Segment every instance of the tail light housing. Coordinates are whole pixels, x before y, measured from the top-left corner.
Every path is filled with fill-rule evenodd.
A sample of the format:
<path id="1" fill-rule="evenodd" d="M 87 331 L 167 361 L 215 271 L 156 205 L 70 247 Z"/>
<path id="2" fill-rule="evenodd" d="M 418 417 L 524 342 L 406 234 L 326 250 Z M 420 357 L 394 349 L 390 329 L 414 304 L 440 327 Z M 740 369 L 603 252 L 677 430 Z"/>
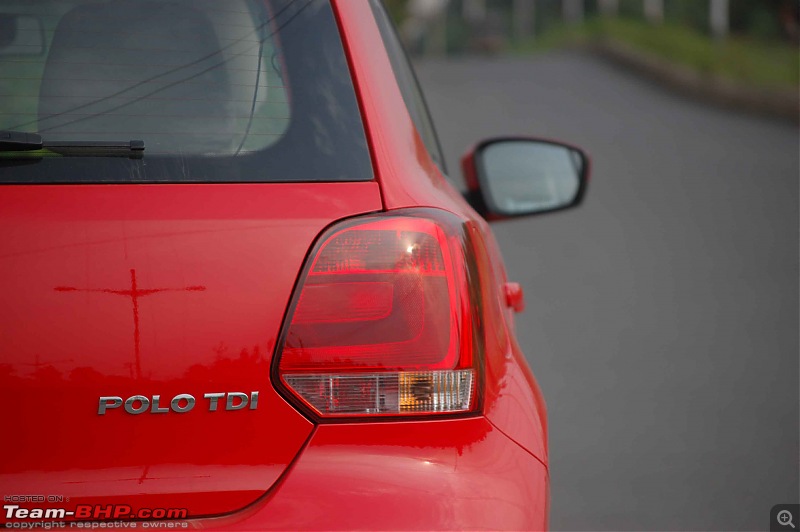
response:
<path id="1" fill-rule="evenodd" d="M 332 226 L 322 235 L 312 251 L 302 273 L 281 335 L 273 372 L 274 381 L 285 398 L 315 418 L 410 416 L 470 413 L 479 409 L 482 374 L 482 350 L 478 336 L 479 294 L 471 284 L 478 280 L 464 223 L 451 213 L 430 209 L 414 209 L 351 219 Z"/>

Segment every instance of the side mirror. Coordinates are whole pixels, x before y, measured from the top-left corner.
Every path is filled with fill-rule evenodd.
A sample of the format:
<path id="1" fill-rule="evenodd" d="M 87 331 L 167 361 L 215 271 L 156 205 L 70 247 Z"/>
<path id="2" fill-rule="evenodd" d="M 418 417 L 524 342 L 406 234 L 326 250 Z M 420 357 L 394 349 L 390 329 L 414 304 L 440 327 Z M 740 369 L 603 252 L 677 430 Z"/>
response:
<path id="1" fill-rule="evenodd" d="M 590 174 L 590 162 L 588 157 L 581 149 L 558 142 L 520 137 L 488 139 L 480 143 L 462 158 L 462 168 L 468 189 L 467 200 L 488 221 L 555 211 L 573 207 L 581 203 Z"/>

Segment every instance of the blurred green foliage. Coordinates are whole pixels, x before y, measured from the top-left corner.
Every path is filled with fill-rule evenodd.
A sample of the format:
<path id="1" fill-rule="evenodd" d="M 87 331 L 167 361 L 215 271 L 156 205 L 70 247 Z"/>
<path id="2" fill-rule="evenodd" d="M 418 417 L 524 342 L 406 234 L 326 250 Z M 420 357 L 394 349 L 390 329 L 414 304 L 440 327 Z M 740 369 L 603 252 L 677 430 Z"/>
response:
<path id="1" fill-rule="evenodd" d="M 495 53 L 504 49 L 517 53 L 527 53 L 562 45 L 579 43 L 601 38 L 619 41 L 632 47 L 708 74 L 760 86 L 795 86 L 799 85 L 800 53 L 796 39 L 783 29 L 781 17 L 798 18 L 799 0 L 729 0 L 729 38 L 719 41 L 712 38 L 709 26 L 709 0 L 664 0 L 664 23 L 655 25 L 644 20 L 644 0 L 620 0 L 617 17 L 600 17 L 597 0 L 584 0 L 585 23 L 567 26 L 563 21 L 562 0 L 536 0 L 533 24 L 529 31 L 530 37 L 521 39 L 512 34 L 512 0 L 485 0 L 487 17 L 480 26 L 463 19 L 462 0 L 449 0 L 445 40 L 447 54 L 478 52 Z M 408 0 L 383 0 L 398 26 L 407 16 Z"/>
<path id="2" fill-rule="evenodd" d="M 731 33 L 765 40 L 786 38 L 781 29 L 781 10 L 788 8 L 798 9 L 798 0 L 729 0 L 729 17 Z M 663 0 L 666 22 L 690 27 L 702 33 L 709 33 L 709 0 Z M 531 0 L 536 2 L 536 16 L 533 30 L 540 33 L 561 22 L 561 0 Z M 462 0 L 450 0 L 448 11 L 448 29 L 458 33 L 468 32 L 469 28 L 464 29 L 465 23 L 460 18 Z M 512 0 L 485 0 L 488 12 L 497 14 L 506 20 L 506 31 L 510 31 Z M 619 15 L 624 18 L 643 19 L 643 0 L 619 0 Z M 409 0 L 382 0 L 398 27 L 407 17 Z M 588 18 L 598 13 L 598 0 L 584 0 L 584 12 Z"/>
<path id="3" fill-rule="evenodd" d="M 623 43 L 640 50 L 706 74 L 762 87 L 777 87 L 798 86 L 800 82 L 800 51 L 797 46 L 773 40 L 763 40 L 744 35 L 735 35 L 723 41 L 716 41 L 706 34 L 691 27 L 670 22 L 660 25 L 653 25 L 638 19 L 622 17 L 610 18 L 591 17 L 584 24 L 575 26 L 555 26 L 541 35 L 537 39 L 518 44 L 514 49 L 516 53 L 528 53 L 560 46 L 590 42 L 597 39 L 607 39 Z"/>
<path id="4" fill-rule="evenodd" d="M 800 73 L 800 53 L 796 47 L 782 44 L 771 40 L 765 41 L 748 36 L 738 35 L 718 43 L 705 34 L 690 27 L 667 23 L 656 27 L 639 21 L 627 19 L 595 20 L 595 33 L 620 40 L 674 62 L 683 64 L 701 72 L 762 86 L 798 85 Z"/>
<path id="5" fill-rule="evenodd" d="M 729 23 L 731 32 L 735 34 L 744 34 L 761 39 L 777 39 L 781 37 L 780 14 L 780 8 L 797 0 L 733 0 L 729 0 Z M 703 33 L 709 33 L 709 0 L 664 0 L 664 11 L 666 22 L 674 24 L 687 26 Z M 620 0 L 620 15 L 629 18 L 643 18 L 643 0 Z"/>

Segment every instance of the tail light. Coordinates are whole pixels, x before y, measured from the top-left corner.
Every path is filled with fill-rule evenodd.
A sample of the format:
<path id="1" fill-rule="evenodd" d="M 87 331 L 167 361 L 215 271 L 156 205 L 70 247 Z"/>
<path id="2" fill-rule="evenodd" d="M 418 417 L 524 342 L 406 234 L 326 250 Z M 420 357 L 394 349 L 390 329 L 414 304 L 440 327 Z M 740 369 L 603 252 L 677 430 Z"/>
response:
<path id="1" fill-rule="evenodd" d="M 469 244 L 461 222 L 448 213 L 424 208 L 395 214 L 371 215 L 339 223 L 324 233 L 307 261 L 281 338 L 276 367 L 278 387 L 288 399 L 316 417 L 411 416 L 470 412 L 478 409 L 481 351 L 476 340 L 476 301 L 468 283 L 475 275 L 468 257 Z"/>

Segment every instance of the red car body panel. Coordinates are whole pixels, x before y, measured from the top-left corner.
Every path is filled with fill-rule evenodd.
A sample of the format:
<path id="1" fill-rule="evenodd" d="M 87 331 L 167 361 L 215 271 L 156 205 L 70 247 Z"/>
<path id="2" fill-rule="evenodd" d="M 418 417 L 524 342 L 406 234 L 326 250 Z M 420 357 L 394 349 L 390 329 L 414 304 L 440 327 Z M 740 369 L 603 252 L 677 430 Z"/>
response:
<path id="1" fill-rule="evenodd" d="M 58 493 L 69 497 L 72 504 L 125 504 L 138 507 L 169 505 L 189 510 L 190 515 L 215 515 L 240 509 L 263 495 L 288 467 L 311 433 L 314 426 L 279 396 L 268 381 L 271 358 L 296 278 L 315 237 L 333 220 L 382 208 L 375 182 L 333 184 L 0 186 L 0 224 L 9 229 L 0 235 L 0 278 L 4 284 L 0 304 L 3 356 L 0 392 L 6 427 L 25 427 L 1 443 L 4 460 L 0 489 L 3 493 Z M 194 395 L 199 401 L 191 412 L 131 416 L 118 408 L 98 416 L 99 396 L 161 395 L 165 402 L 181 392 Z M 211 412 L 202 398 L 205 392 L 260 392 L 258 410 Z"/>
<path id="2" fill-rule="evenodd" d="M 9 229 L 0 238 L 1 322 L 3 326 L 4 365 L 0 365 L 0 397 L 6 407 L 8 425 L 26 427 L 13 439 L 3 439 L 3 455 L 16 457 L 0 478 L 0 492 L 63 493 L 88 503 L 188 508 L 191 516 L 230 515 L 190 520 L 198 528 L 259 529 L 400 529 L 539 529 L 547 527 L 548 487 L 546 415 L 542 395 L 513 336 L 513 311 L 505 297 L 506 272 L 490 227 L 446 180 L 428 154 L 406 108 L 371 10 L 362 2 L 332 0 L 362 111 L 376 174 L 376 182 L 319 184 L 0 186 L 0 220 Z M 299 273 L 315 238 L 333 221 L 363 213 L 408 207 L 429 207 L 447 210 L 470 222 L 480 276 L 485 349 L 483 411 L 460 419 L 314 425 L 279 396 L 267 379 L 276 341 Z M 201 407 L 185 414 L 133 416 L 97 415 L 97 398 L 102 395 L 157 394 L 170 399 L 176 393 L 261 392 L 258 411 L 210 412 Z M 127 292 L 168 289 L 135 301 Z M 29 324 L 44 322 L 53 327 L 48 336 Z M 51 444 L 50 434 L 61 435 L 56 451 Z"/>
<path id="3" fill-rule="evenodd" d="M 513 312 L 506 303 L 503 288 L 507 280 L 501 256 L 488 223 L 476 213 L 447 181 L 430 157 L 406 108 L 385 49 L 374 44 L 381 42 L 381 35 L 370 10 L 358 2 L 337 0 L 334 2 L 362 109 L 384 204 L 388 210 L 418 206 L 427 206 L 445 209 L 473 222 L 477 228 L 475 235 L 484 248 L 478 258 L 483 260 L 483 289 L 487 292 L 484 301 L 494 301 L 494 308 L 487 309 L 486 317 L 492 325 L 485 328 L 488 355 L 487 368 L 485 414 L 500 429 L 531 451 L 543 462 L 547 462 L 547 443 L 545 406 L 540 390 L 517 344 L 509 330 L 513 330 Z"/>
<path id="4" fill-rule="evenodd" d="M 271 494 L 241 513 L 229 517 L 194 521 L 197 527 L 230 530 L 314 530 L 325 529 L 368 530 L 384 529 L 401 530 L 480 529 L 534 530 L 544 527 L 548 503 L 547 485 L 535 480 L 547 477 L 546 468 L 522 448 L 512 442 L 483 417 L 469 419 L 385 424 L 323 425 L 317 428 L 310 443 L 287 475 Z"/>

